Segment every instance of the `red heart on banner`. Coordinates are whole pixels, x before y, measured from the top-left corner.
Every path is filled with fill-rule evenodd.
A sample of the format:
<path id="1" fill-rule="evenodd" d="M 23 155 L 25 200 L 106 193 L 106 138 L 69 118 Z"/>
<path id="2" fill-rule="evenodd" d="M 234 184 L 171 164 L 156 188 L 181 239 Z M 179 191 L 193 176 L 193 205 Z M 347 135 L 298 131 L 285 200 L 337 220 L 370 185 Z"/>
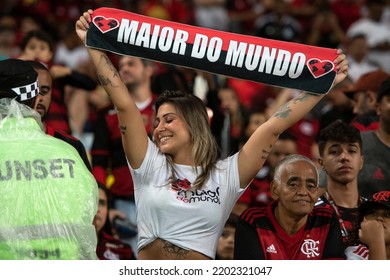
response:
<path id="1" fill-rule="evenodd" d="M 330 72 L 334 69 L 334 65 L 331 61 L 327 60 L 320 60 L 316 58 L 311 58 L 313 59 L 308 60 L 307 65 L 310 71 L 314 78 L 318 78 Z"/>
<path id="2" fill-rule="evenodd" d="M 118 27 L 119 26 L 119 22 L 116 19 L 112 18 L 106 18 L 103 16 L 96 16 L 95 18 L 94 16 L 93 22 L 98 29 L 103 33 L 105 33 L 114 29 Z"/>

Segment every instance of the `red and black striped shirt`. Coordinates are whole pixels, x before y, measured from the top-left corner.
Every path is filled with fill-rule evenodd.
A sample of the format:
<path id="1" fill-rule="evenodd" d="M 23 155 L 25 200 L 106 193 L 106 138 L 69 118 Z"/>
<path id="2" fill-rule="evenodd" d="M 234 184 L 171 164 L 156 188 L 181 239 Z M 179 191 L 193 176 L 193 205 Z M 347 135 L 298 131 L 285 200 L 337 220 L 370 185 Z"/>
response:
<path id="1" fill-rule="evenodd" d="M 266 207 L 250 208 L 243 212 L 236 227 L 235 248 L 234 258 L 237 259 L 295 260 L 345 259 L 344 250 L 339 224 L 336 215 L 332 209 L 325 207 L 315 207 L 309 215 L 306 223 L 295 235 L 288 235 L 274 217 L 273 210 L 277 204 L 277 200 L 270 205 Z"/>

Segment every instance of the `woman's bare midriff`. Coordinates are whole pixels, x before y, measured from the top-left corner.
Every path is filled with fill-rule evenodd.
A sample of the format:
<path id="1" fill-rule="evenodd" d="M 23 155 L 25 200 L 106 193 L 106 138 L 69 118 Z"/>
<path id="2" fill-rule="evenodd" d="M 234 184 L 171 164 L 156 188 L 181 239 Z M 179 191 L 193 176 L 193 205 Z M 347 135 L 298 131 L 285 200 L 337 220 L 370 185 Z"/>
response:
<path id="1" fill-rule="evenodd" d="M 138 260 L 210 260 L 210 258 L 198 252 L 191 250 L 186 250 L 171 243 L 162 239 L 157 239 L 139 251 L 138 256 Z"/>

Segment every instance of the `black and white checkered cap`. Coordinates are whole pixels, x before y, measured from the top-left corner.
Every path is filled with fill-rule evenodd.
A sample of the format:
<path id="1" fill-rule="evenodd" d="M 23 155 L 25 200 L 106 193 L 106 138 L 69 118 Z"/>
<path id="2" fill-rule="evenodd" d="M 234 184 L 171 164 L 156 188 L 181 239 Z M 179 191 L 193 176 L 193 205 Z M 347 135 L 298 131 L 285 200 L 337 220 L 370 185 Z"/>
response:
<path id="1" fill-rule="evenodd" d="M 19 97 L 20 101 L 24 101 L 33 98 L 38 95 L 39 91 L 38 81 L 34 81 L 36 82 L 24 86 L 12 88 L 12 92 L 13 90 Z"/>
<path id="2" fill-rule="evenodd" d="M 24 101 L 33 98 L 37 96 L 39 92 L 38 81 L 38 74 L 28 62 L 22 60 L 16 59 L 6 59 L 0 61 L 0 92 L 4 92 L 5 96 L 14 96 L 19 101 Z M 5 97 L 0 94 L 0 98 Z"/>

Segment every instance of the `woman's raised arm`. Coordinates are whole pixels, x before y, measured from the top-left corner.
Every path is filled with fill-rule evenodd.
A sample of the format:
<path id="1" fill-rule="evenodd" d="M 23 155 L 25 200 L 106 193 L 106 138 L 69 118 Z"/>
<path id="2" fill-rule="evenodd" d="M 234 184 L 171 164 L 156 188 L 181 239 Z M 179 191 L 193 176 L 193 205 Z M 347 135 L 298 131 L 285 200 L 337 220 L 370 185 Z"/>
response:
<path id="1" fill-rule="evenodd" d="M 148 142 L 148 137 L 142 117 L 126 86 L 122 80 L 116 68 L 115 68 L 105 52 L 96 49 L 88 48 L 88 51 L 96 71 L 98 77 L 100 81 L 118 112 L 118 116 L 120 128 L 122 135 L 122 142 L 126 156 L 130 164 L 133 168 L 137 168 L 141 165 L 146 153 Z M 76 23 L 76 31 L 79 37 L 85 45 L 87 29 L 88 30 L 91 19 L 92 10 L 83 13 L 83 14 Z"/>
<path id="2" fill-rule="evenodd" d="M 316 95 L 305 92 L 300 94 L 286 103 L 287 104 L 281 106 L 270 118 L 255 131 L 245 144 L 239 153 L 238 164 L 241 188 L 246 187 L 252 180 L 263 165 L 280 134 L 304 117 L 325 95 Z M 338 56 L 335 61 L 337 73 L 335 81 L 333 86 L 339 83 L 347 76 L 348 68 L 348 63 L 343 53 L 338 49 Z"/>

